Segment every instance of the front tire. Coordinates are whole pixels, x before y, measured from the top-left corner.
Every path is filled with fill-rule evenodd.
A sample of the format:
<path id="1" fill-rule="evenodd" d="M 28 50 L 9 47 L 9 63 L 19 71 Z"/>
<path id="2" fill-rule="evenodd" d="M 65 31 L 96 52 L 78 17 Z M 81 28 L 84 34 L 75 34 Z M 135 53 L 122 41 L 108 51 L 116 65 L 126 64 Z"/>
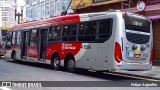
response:
<path id="1" fill-rule="evenodd" d="M 51 63 L 53 68 L 53 69 L 58 70 L 60 70 L 60 58 L 58 54 L 57 54 L 53 56 L 52 59 Z"/>
<path id="2" fill-rule="evenodd" d="M 67 58 L 67 64 L 66 65 L 67 71 L 72 73 L 76 71 L 75 64 L 75 60 L 73 56 L 71 56 Z"/>

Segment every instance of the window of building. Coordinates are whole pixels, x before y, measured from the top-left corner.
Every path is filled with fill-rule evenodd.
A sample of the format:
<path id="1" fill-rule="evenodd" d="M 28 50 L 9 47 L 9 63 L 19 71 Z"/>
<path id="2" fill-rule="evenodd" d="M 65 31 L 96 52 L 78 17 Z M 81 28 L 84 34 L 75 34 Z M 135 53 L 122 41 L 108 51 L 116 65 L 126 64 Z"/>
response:
<path id="1" fill-rule="evenodd" d="M 2 16 L 10 16 L 10 12 L 2 12 Z"/>
<path id="2" fill-rule="evenodd" d="M 49 2 L 49 0 L 45 0 L 45 2 Z"/>
<path id="3" fill-rule="evenodd" d="M 26 0 L 26 5 L 28 5 L 30 0 Z"/>
<path id="4" fill-rule="evenodd" d="M 41 7 L 39 7 L 41 6 L 37 7 L 37 18 L 40 19 L 41 18 L 41 14 L 40 10 L 41 12 Z"/>
<path id="5" fill-rule="evenodd" d="M 66 8 L 67 4 L 66 6 L 66 1 L 64 0 L 62 2 L 61 0 L 61 5 L 62 11 L 65 11 L 67 7 Z"/>
<path id="6" fill-rule="evenodd" d="M 77 24 L 73 24 L 71 25 L 64 25 L 63 27 L 62 40 L 63 41 L 76 41 L 76 34 L 77 28 Z"/>
<path id="7" fill-rule="evenodd" d="M 55 6 L 56 4 L 55 8 L 56 12 L 59 12 L 60 10 L 59 6 L 60 8 L 59 1 L 57 0 L 55 0 Z"/>
<path id="8" fill-rule="evenodd" d="M 8 17 L 2 17 L 2 21 L 10 21 L 10 18 Z"/>
<path id="9" fill-rule="evenodd" d="M 30 21 L 31 20 L 33 19 L 33 16 L 32 9 L 29 9 L 28 12 L 30 13 L 27 14 Z"/>
<path id="10" fill-rule="evenodd" d="M 42 1 L 41 4 L 41 18 L 43 18 L 45 14 L 45 8 L 44 1 Z"/>
<path id="11" fill-rule="evenodd" d="M 2 22 L 2 26 L 10 26 L 10 22 Z"/>
<path id="12" fill-rule="evenodd" d="M 80 23 L 79 30 L 78 42 L 79 41 L 95 41 L 96 35 L 96 21 L 92 21 L 88 22 Z"/>
<path id="13" fill-rule="evenodd" d="M 36 0 L 33 0 L 33 2 L 36 2 Z"/>
<path id="14" fill-rule="evenodd" d="M 51 2 L 50 3 L 50 16 L 53 17 L 54 15 L 55 10 L 54 7 L 55 6 L 54 3 L 56 2 L 53 1 Z"/>
<path id="15" fill-rule="evenodd" d="M 30 39 L 29 46 L 35 46 L 33 47 L 37 46 L 38 42 L 38 38 L 37 31 L 38 30 L 34 29 L 32 31 L 31 29 Z"/>
<path id="16" fill-rule="evenodd" d="M 10 8 L 8 7 L 1 7 L 1 11 L 10 11 Z"/>
<path id="17" fill-rule="evenodd" d="M 50 7 L 49 9 L 49 3 L 46 3 L 45 6 L 45 16 L 51 15 L 50 14 L 50 9 L 49 11 Z"/>
<path id="18" fill-rule="evenodd" d="M 57 27 L 52 27 L 49 31 L 49 41 L 60 41 L 61 33 L 61 27 L 59 26 Z"/>
<path id="19" fill-rule="evenodd" d="M 32 8 L 33 12 L 33 19 L 36 19 L 37 12 L 36 7 L 36 5 L 33 5 L 33 10 Z"/>
<path id="20" fill-rule="evenodd" d="M 40 5 L 40 0 L 37 0 L 37 5 Z"/>
<path id="21" fill-rule="evenodd" d="M 26 10 L 26 19 L 29 20 L 30 16 L 29 10 Z"/>

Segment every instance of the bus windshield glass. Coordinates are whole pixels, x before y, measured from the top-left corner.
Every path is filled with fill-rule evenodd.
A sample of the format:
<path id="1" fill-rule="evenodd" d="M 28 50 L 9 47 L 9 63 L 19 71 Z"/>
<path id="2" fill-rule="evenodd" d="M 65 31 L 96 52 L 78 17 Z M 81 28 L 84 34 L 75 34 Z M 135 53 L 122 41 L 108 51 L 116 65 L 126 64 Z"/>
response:
<path id="1" fill-rule="evenodd" d="M 140 44 L 144 44 L 149 42 L 150 36 L 150 21 L 147 19 L 141 18 L 143 19 L 139 18 L 136 18 L 132 16 L 126 15 L 124 16 L 125 24 L 126 32 L 126 36 L 128 40 L 129 41 L 133 43 Z"/>

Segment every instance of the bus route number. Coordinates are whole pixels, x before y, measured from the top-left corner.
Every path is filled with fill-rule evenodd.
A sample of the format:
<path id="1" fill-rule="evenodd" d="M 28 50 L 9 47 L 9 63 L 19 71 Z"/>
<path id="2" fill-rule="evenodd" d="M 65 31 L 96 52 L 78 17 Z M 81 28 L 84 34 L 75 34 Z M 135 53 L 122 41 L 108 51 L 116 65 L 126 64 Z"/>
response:
<path id="1" fill-rule="evenodd" d="M 91 45 L 83 45 L 83 48 L 86 49 L 91 49 Z"/>

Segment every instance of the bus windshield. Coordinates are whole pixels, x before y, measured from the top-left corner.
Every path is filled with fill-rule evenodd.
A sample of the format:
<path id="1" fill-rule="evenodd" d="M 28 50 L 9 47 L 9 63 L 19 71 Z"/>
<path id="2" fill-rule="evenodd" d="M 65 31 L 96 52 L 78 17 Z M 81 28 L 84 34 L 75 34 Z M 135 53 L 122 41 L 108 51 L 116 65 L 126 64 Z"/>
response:
<path id="1" fill-rule="evenodd" d="M 148 19 L 144 19 L 136 18 L 131 16 L 125 15 L 125 22 L 126 36 L 128 40 L 129 41 L 133 43 L 140 44 L 144 44 L 149 42 L 150 36 L 150 21 Z"/>

